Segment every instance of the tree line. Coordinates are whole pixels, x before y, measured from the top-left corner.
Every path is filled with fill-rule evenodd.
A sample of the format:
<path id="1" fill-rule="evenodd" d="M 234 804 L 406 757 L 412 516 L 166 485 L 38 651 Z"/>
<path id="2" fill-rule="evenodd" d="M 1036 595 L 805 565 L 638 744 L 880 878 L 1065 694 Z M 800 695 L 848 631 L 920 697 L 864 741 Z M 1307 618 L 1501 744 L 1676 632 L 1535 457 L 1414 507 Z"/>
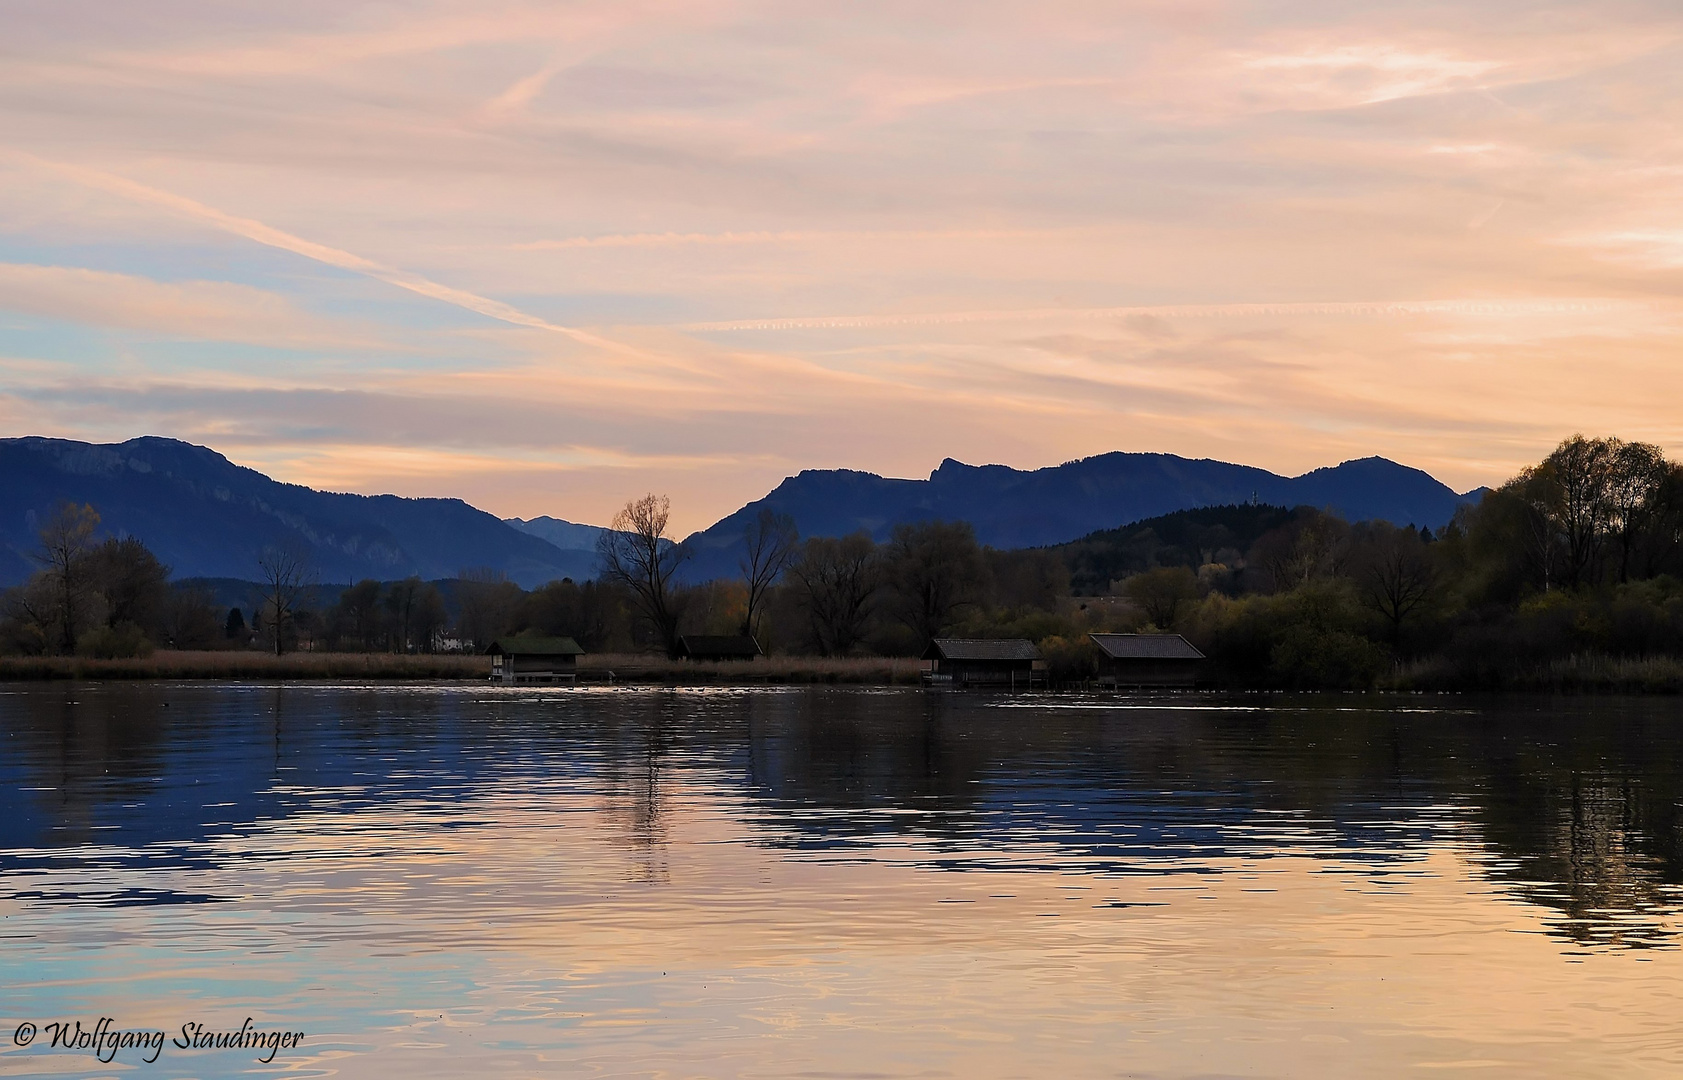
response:
<path id="1" fill-rule="evenodd" d="M 1297 508 L 1231 562 L 1178 560 L 1137 572 L 1118 584 L 1152 625 L 1181 631 L 1209 654 L 1224 679 L 1244 685 L 1359 687 L 1380 684 L 1480 688 L 1537 684 L 1538 675 L 1554 666 L 1594 658 L 1683 658 L 1683 468 L 1652 445 L 1576 435 L 1434 531 L 1376 522 L 1350 523 L 1309 508 Z"/>
<path id="2" fill-rule="evenodd" d="M 1234 506 L 1198 508 L 1039 550 L 999 551 L 979 545 L 968 524 L 938 521 L 902 524 L 882 543 L 868 535 L 800 539 L 791 520 L 765 509 L 747 526 L 735 599 L 714 628 L 759 635 L 779 650 L 839 657 L 857 653 L 916 654 L 935 636 L 1024 637 L 1037 641 L 1058 679 L 1079 680 L 1097 670 L 1089 632 L 1181 632 L 1207 653 L 1211 678 L 1237 686 L 1364 687 L 1377 684 L 1488 687 L 1521 685 L 1549 664 L 1585 657 L 1683 658 L 1683 468 L 1652 444 L 1574 435 L 1537 463 L 1435 529 L 1410 523 L 1350 522 L 1313 507 Z M 665 536 L 670 503 L 652 494 L 627 505 L 601 540 L 604 581 L 620 586 L 652 646 L 670 648 L 696 602 L 719 585 L 687 589 L 676 586 L 685 552 Z"/>
<path id="3" fill-rule="evenodd" d="M 666 535 L 669 501 L 652 495 L 629 505 L 603 537 L 601 578 L 578 583 L 566 578 L 527 591 L 491 569 L 468 569 L 445 581 L 367 579 L 334 591 L 315 584 L 305 549 L 279 542 L 258 555 L 246 603 L 221 612 L 207 589 L 170 582 L 170 570 L 135 537 L 99 537 L 99 516 L 93 506 L 60 505 L 40 532 L 36 574 L 0 599 L 0 651 L 15 654 L 143 655 L 155 648 L 427 652 L 482 649 L 499 636 L 523 633 L 573 637 L 589 651 L 675 653 L 679 634 L 756 635 L 769 650 L 837 656 L 914 652 L 962 615 L 1003 607 L 1051 608 L 1068 585 L 1055 554 L 985 550 L 967 524 L 937 521 L 901 526 L 884 545 L 864 536 L 800 539 L 788 517 L 762 513 L 747 531 L 741 580 L 680 585 L 676 575 L 688 552 Z"/>
<path id="4" fill-rule="evenodd" d="M 1545 458 L 1434 530 L 1411 523 L 1349 522 L 1313 507 L 1231 506 L 1186 510 L 1048 548 L 1004 551 L 981 545 L 966 523 L 937 520 L 900 524 L 887 536 L 801 537 L 790 517 L 763 508 L 745 527 L 735 579 L 685 584 L 686 547 L 669 535 L 671 501 L 653 493 L 628 503 L 599 539 L 599 579 L 523 589 L 492 570 L 466 570 L 450 581 L 361 581 L 337 591 L 312 586 L 306 553 L 280 544 L 263 552 L 247 611 L 218 612 L 205 590 L 170 584 L 167 569 L 134 538 L 100 537 L 93 507 L 60 506 L 40 531 L 39 572 L 0 602 L 0 650 L 122 655 L 157 646 L 416 652 L 482 649 L 496 637 L 520 632 L 573 637 L 589 652 L 676 652 L 681 634 L 752 634 L 767 652 L 830 656 L 916 655 L 936 636 L 1023 637 L 1037 642 L 1059 681 L 1081 680 L 1095 671 L 1092 631 L 1181 632 L 1207 653 L 1215 680 L 1244 686 L 1359 687 L 1388 682 L 1462 686 L 1517 685 L 1526 671 L 1569 657 L 1683 657 L 1683 469 L 1650 444 L 1572 436 Z"/>
<path id="5" fill-rule="evenodd" d="M 921 651 L 932 638 L 959 626 L 1033 610 L 1052 612 L 1068 589 L 1068 574 L 1057 554 L 1045 551 L 1002 551 L 980 546 L 969 523 L 936 520 L 896 525 L 888 541 L 879 543 L 864 531 L 845 537 L 800 538 L 792 517 L 764 508 L 746 525 L 738 580 L 685 587 L 677 584 L 688 551 L 666 535 L 670 514 L 670 499 L 651 494 L 627 504 L 598 543 L 604 586 L 621 591 L 648 644 L 676 656 L 678 638 L 684 631 L 749 635 L 778 651 L 844 656 L 865 652 L 891 656 Z"/>

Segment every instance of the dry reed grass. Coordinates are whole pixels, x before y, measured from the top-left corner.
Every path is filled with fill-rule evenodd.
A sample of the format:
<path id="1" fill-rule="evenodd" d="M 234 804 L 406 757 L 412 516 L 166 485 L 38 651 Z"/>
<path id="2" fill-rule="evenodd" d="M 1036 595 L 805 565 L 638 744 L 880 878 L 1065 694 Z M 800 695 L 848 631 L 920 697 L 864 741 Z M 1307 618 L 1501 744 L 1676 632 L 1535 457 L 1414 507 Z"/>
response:
<path id="1" fill-rule="evenodd" d="M 1538 664 L 1496 668 L 1474 668 L 1439 657 L 1404 665 L 1392 679 L 1383 680 L 1383 688 L 1403 690 L 1505 690 L 1534 692 L 1672 694 L 1683 693 L 1683 658 L 1664 656 L 1636 658 L 1611 657 L 1600 654 L 1582 654 Z"/>
<path id="2" fill-rule="evenodd" d="M 0 679 L 190 679 L 235 680 L 365 679 L 410 680 L 458 679 L 488 676 L 488 662 L 478 656 L 338 653 L 288 653 L 281 656 L 247 651 L 158 651 L 145 658 L 97 659 L 69 656 L 0 658 Z"/>
<path id="3" fill-rule="evenodd" d="M 488 679 L 490 662 L 483 656 L 455 654 L 409 655 L 374 653 L 291 652 L 281 656 L 247 651 L 158 651 L 146 658 L 98 659 L 68 656 L 42 657 L 0 657 L 0 680 L 85 679 L 272 680 L 367 680 L 422 681 Z M 747 662 L 696 662 L 643 654 L 592 654 L 579 660 L 579 681 L 672 685 L 754 685 L 798 683 L 917 684 L 920 668 L 917 660 L 886 658 L 763 657 Z"/>
<path id="4" fill-rule="evenodd" d="M 458 654 L 404 655 L 377 653 L 289 653 L 282 656 L 248 651 L 159 651 L 146 658 L 100 659 L 77 657 L 0 657 L 0 680 L 87 679 L 154 679 L 243 681 L 326 680 L 443 681 L 487 679 L 490 662 L 483 656 Z M 921 663 L 907 658 L 835 658 L 776 656 L 741 662 L 697 662 L 647 654 L 589 654 L 579 659 L 578 682 L 686 686 L 739 686 L 793 684 L 912 685 L 919 683 Z M 1497 690 L 1569 693 L 1683 693 L 1683 658 L 1659 657 L 1629 659 L 1587 654 L 1537 665 L 1473 670 L 1439 657 L 1404 665 L 1381 681 L 1381 690 Z"/>

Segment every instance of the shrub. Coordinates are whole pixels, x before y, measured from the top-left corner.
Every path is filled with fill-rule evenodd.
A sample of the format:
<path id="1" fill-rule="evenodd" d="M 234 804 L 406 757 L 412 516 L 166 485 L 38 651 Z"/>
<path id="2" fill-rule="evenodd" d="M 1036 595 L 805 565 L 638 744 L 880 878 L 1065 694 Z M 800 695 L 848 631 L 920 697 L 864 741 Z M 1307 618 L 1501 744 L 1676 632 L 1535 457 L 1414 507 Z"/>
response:
<path id="1" fill-rule="evenodd" d="M 1077 637 L 1054 636 L 1043 639 L 1038 646 L 1047 665 L 1048 679 L 1055 683 L 1067 683 L 1096 677 L 1098 673 L 1098 648 L 1085 635 Z"/>
<path id="2" fill-rule="evenodd" d="M 1297 688 L 1340 689 L 1363 689 L 1371 687 L 1390 662 L 1385 649 L 1368 639 L 1348 631 L 1300 625 L 1288 629 L 1272 649 L 1271 668 L 1276 679 Z"/>
<path id="3" fill-rule="evenodd" d="M 152 654 L 154 646 L 141 629 L 133 623 L 125 622 L 113 627 L 102 626 L 85 632 L 77 638 L 76 655 L 97 659 L 144 658 Z"/>

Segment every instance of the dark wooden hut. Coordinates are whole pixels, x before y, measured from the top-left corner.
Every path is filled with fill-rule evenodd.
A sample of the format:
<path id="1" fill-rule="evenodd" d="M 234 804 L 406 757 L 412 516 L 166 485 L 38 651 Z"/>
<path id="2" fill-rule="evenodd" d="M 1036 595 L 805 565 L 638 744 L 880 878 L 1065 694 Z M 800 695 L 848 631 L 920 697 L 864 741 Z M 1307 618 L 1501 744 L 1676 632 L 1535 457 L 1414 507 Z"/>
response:
<path id="1" fill-rule="evenodd" d="M 491 679 L 507 683 L 569 681 L 576 680 L 576 659 L 585 652 L 571 637 L 548 637 L 524 634 L 497 639 L 484 652 L 492 658 Z"/>
<path id="2" fill-rule="evenodd" d="M 1026 639 L 962 639 L 938 638 L 933 640 L 921 657 L 929 665 L 926 674 L 930 681 L 960 685 L 998 685 L 1029 688 L 1037 681 L 1045 684 L 1044 662 L 1036 646 Z"/>
<path id="3" fill-rule="evenodd" d="M 680 635 L 677 645 L 677 657 L 700 661 L 751 660 L 763 654 L 755 638 L 747 635 Z"/>
<path id="4" fill-rule="evenodd" d="M 1182 687 L 1195 685 L 1205 655 L 1178 634 L 1094 634 L 1089 635 L 1100 651 L 1099 683 L 1107 686 Z"/>

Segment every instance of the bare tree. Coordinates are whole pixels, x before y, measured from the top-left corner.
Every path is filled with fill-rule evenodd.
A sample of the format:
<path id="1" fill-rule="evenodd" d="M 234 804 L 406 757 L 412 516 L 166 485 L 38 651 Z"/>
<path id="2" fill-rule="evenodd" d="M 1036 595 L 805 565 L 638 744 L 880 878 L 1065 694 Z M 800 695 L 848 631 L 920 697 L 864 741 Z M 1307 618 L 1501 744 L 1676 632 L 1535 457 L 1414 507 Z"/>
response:
<path id="1" fill-rule="evenodd" d="M 33 654 L 51 652 L 58 640 L 55 614 L 58 604 L 58 592 L 48 573 L 38 573 L 22 585 L 0 593 L 0 646 L 7 650 Z"/>
<path id="2" fill-rule="evenodd" d="M 1521 495 L 1541 517 L 1559 541 L 1563 558 L 1563 584 L 1574 587 L 1591 579 L 1606 534 L 1611 511 L 1610 485 L 1615 448 L 1611 439 L 1587 439 L 1580 434 L 1564 440 L 1540 465 L 1526 469 L 1514 483 Z"/>
<path id="3" fill-rule="evenodd" d="M 1429 551 L 1414 529 L 1398 529 L 1379 522 L 1360 553 L 1359 582 L 1364 602 L 1386 619 L 1390 626 L 1393 644 L 1400 644 L 1404 621 L 1429 600 L 1436 585 L 1436 574 Z"/>
<path id="4" fill-rule="evenodd" d="M 1678 555 L 1683 549 L 1683 464 L 1668 463 L 1665 476 L 1655 494 L 1641 546 L 1644 559 L 1643 576 L 1654 576 L 1662 567 L 1679 565 Z"/>
<path id="5" fill-rule="evenodd" d="M 823 656 L 847 656 L 862 638 L 880 578 L 876 547 L 867 533 L 860 532 L 841 539 L 815 538 L 807 540 L 789 567 L 798 601 L 808 614 L 812 635 Z"/>
<path id="6" fill-rule="evenodd" d="M 740 564 L 748 589 L 747 606 L 742 628 L 743 634 L 752 636 L 758 634 L 758 623 L 768 591 L 781 577 L 795 554 L 798 534 L 793 518 L 787 514 L 781 514 L 763 506 L 745 530 L 745 554 Z"/>
<path id="7" fill-rule="evenodd" d="M 88 554 L 101 518 L 92 506 L 61 502 L 39 532 L 40 561 L 44 563 L 53 583 L 60 642 L 65 652 L 74 652 L 78 632 L 83 621 L 79 616 L 85 600 Z"/>
<path id="8" fill-rule="evenodd" d="M 202 587 L 177 587 L 168 590 L 158 622 L 161 644 L 170 649 L 205 649 L 213 647 L 218 639 L 226 635 L 211 591 Z"/>
<path id="9" fill-rule="evenodd" d="M 650 494 L 627 503 L 614 519 L 609 529 L 600 534 L 597 547 L 605 579 L 623 586 L 629 591 L 637 608 L 650 622 L 669 657 L 677 654 L 678 612 L 673 598 L 672 579 L 689 552 L 684 545 L 673 543 L 666 535 L 670 514 L 669 497 Z"/>
<path id="10" fill-rule="evenodd" d="M 1612 446 L 1608 492 L 1608 529 L 1619 546 L 1619 582 L 1628 582 L 1632 554 L 1642 534 L 1658 514 L 1661 493 L 1667 480 L 1670 468 L 1661 449 L 1651 444 L 1611 440 Z"/>
<path id="11" fill-rule="evenodd" d="M 342 619 L 349 622 L 353 636 L 364 652 L 374 651 L 378 634 L 378 611 L 382 594 L 382 583 L 372 579 L 362 579 L 343 592 L 338 603 L 338 613 Z"/>
<path id="12" fill-rule="evenodd" d="M 1534 564 L 1545 593 L 1553 588 L 1556 576 L 1555 567 L 1558 560 L 1559 537 L 1554 520 L 1539 500 L 1522 491 L 1518 504 L 1522 516 L 1527 553 Z"/>
<path id="13" fill-rule="evenodd" d="M 1342 573 L 1347 556 L 1349 525 L 1328 513 L 1302 508 L 1295 515 L 1291 523 L 1266 534 L 1254 545 L 1247 561 L 1260 568 L 1273 591 L 1290 591 L 1320 579 L 1337 577 Z"/>
<path id="14" fill-rule="evenodd" d="M 971 525 L 966 522 L 927 521 L 896 526 L 884 553 L 887 573 L 898 604 L 900 619 L 920 638 L 920 649 L 947 628 L 960 610 L 975 603 L 988 572 Z"/>
<path id="15" fill-rule="evenodd" d="M 295 620 L 299 603 L 310 582 L 310 564 L 307 550 L 294 541 L 287 540 L 264 546 L 258 557 L 258 565 L 270 630 L 274 637 L 275 656 L 282 655 L 288 625 Z"/>
<path id="16" fill-rule="evenodd" d="M 446 626 L 448 614 L 443 596 L 437 586 L 429 582 L 421 587 L 413 609 L 414 629 L 417 650 L 430 654 L 437 650 L 439 640 Z"/>
<path id="17" fill-rule="evenodd" d="M 416 611 L 425 585 L 418 576 L 412 576 L 404 580 L 393 583 L 384 603 L 391 618 L 392 631 L 391 646 L 393 652 L 402 653 L 421 651 L 415 640 Z"/>
<path id="18" fill-rule="evenodd" d="M 620 590 L 594 581 L 578 584 L 569 579 L 551 582 L 532 591 L 528 596 L 525 610 L 528 626 L 546 635 L 572 637 L 587 650 L 596 651 L 607 642 L 623 612 Z"/>
<path id="19" fill-rule="evenodd" d="M 498 636 L 512 631 L 515 627 L 522 595 L 518 586 L 507 579 L 505 574 L 492 568 L 476 568 L 459 571 L 456 592 L 459 610 L 458 635 L 476 650 L 483 650 Z"/>

